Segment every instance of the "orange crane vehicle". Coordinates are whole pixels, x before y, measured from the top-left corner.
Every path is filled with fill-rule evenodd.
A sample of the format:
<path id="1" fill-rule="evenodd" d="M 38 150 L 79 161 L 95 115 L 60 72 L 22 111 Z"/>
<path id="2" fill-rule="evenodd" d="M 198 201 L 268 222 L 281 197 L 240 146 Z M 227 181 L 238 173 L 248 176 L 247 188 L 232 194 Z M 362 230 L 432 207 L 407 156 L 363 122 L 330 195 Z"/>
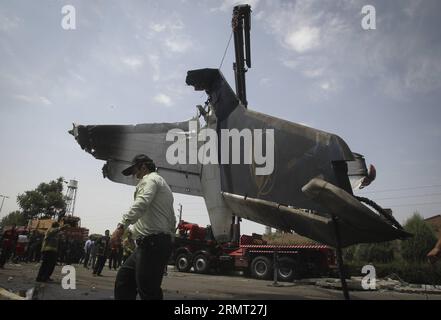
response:
<path id="1" fill-rule="evenodd" d="M 174 244 L 174 248 L 170 263 L 175 265 L 176 269 L 181 272 L 190 272 L 192 268 L 197 273 L 217 273 L 239 271 L 258 279 L 271 279 L 276 271 L 278 281 L 290 281 L 309 275 L 315 276 L 334 273 L 336 269 L 335 250 L 328 246 L 317 244 L 273 245 L 268 244 L 261 235 L 256 234 L 240 236 L 239 240 L 220 244 L 213 237 L 210 226 L 204 227 L 181 220 L 177 227 L 178 232 Z M 232 225 L 233 234 L 239 230 L 238 223 Z"/>
<path id="2" fill-rule="evenodd" d="M 68 225 L 68 228 L 64 229 L 63 232 L 64 237 L 69 239 L 82 241 L 86 241 L 89 235 L 89 229 L 81 227 L 80 218 L 75 216 L 65 216 L 61 218 L 60 217 L 59 221 L 60 226 Z M 53 222 L 58 221 L 55 219 L 47 218 L 49 219 L 34 219 L 29 221 L 28 229 L 31 232 L 35 230 L 43 235 L 49 229 Z"/>

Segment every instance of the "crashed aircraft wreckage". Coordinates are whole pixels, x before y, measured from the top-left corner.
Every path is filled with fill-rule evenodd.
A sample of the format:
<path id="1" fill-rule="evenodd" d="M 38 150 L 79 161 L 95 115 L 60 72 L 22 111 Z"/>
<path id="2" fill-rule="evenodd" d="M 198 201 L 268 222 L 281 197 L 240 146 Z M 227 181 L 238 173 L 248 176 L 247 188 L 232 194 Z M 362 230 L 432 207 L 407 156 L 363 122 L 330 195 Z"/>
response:
<path id="1" fill-rule="evenodd" d="M 75 125 L 71 132 L 82 148 L 97 159 L 106 161 L 103 170 L 104 177 L 112 181 L 129 185 L 138 184 L 134 177 L 126 177 L 120 172 L 127 167 L 134 156 L 141 153 L 146 154 L 155 162 L 159 173 L 164 177 L 174 192 L 203 197 L 206 205 L 215 238 L 221 242 L 230 241 L 231 220 L 236 216 L 289 232 L 293 231 L 324 244 L 343 247 L 358 243 L 381 242 L 410 236 L 392 216 L 391 211 L 383 209 L 371 201 L 353 196 L 353 189 L 367 186 L 375 177 L 375 167 L 367 168 L 363 156 L 352 152 L 344 141 L 336 135 L 247 109 L 245 86 L 245 62 L 250 68 L 249 35 L 249 6 L 236 6 L 233 16 L 233 24 L 236 52 L 235 74 L 236 78 L 236 95 L 218 69 L 204 69 L 188 71 L 186 83 L 198 90 L 204 90 L 209 96 L 204 108 L 197 106 L 205 123 L 198 122 L 197 130 L 192 129 L 192 122 L 142 124 L 134 125 Z M 274 138 L 273 171 L 269 174 L 257 174 L 256 170 L 261 166 L 252 149 L 252 162 L 221 161 L 221 146 L 225 144 L 226 137 L 220 133 L 225 129 L 242 131 L 259 129 L 268 134 L 270 129 Z M 180 145 L 176 152 L 184 152 L 187 160 L 192 144 L 204 155 L 204 146 L 207 142 L 200 139 L 200 133 L 204 128 L 216 130 L 218 150 L 209 150 L 216 153 L 219 161 L 210 163 L 192 162 L 170 164 L 166 156 L 171 148 L 176 148 L 176 140 L 167 138 L 171 131 L 184 138 L 177 141 L 188 142 Z M 266 154 L 271 149 L 267 139 L 259 139 Z M 244 143 L 239 145 L 241 157 L 247 153 Z M 228 144 L 230 161 L 233 150 L 233 143 Z M 339 233 L 335 232 L 335 220 L 338 219 Z"/>

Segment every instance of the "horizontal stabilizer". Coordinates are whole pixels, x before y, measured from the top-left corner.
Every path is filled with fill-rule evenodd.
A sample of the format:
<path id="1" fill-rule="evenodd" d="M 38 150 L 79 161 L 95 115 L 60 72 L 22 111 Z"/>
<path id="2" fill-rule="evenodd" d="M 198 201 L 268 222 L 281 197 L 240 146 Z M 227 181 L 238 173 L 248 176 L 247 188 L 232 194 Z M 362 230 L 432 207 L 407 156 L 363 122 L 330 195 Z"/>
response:
<path id="1" fill-rule="evenodd" d="M 314 178 L 302 188 L 302 191 L 312 199 L 324 207 L 332 214 L 339 218 L 342 245 L 346 246 L 351 244 L 389 241 L 396 239 L 405 239 L 412 235 L 393 226 L 391 222 L 373 211 L 347 192 L 340 188 L 319 178 Z"/>

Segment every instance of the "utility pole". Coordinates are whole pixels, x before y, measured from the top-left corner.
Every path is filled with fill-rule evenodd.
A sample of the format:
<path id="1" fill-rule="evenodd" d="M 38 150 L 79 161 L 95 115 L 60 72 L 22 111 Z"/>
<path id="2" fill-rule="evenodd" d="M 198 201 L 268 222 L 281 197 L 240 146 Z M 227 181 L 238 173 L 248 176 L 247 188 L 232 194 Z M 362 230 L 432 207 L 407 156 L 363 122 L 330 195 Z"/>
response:
<path id="1" fill-rule="evenodd" d="M 182 204 L 179 204 L 180 208 L 179 209 L 179 222 L 177 223 L 180 223 L 182 219 Z"/>
<path id="2" fill-rule="evenodd" d="M 177 231 L 181 222 L 182 218 L 182 204 L 179 204 L 179 220 L 176 227 L 175 232 Z"/>
<path id="3" fill-rule="evenodd" d="M 9 197 L 4 195 L 0 195 L 0 196 L 2 199 L 2 201 L 0 207 L 0 213 L 1 213 L 4 202 L 5 199 L 9 199 Z"/>

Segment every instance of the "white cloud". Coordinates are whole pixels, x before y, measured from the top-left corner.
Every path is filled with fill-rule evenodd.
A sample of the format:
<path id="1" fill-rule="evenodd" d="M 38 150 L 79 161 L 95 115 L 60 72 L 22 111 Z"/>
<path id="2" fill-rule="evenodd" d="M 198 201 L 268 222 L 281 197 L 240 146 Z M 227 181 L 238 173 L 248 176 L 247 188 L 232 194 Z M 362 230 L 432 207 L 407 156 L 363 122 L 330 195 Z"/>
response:
<path id="1" fill-rule="evenodd" d="M 153 31 L 158 32 L 158 33 L 163 31 L 165 30 L 167 26 L 164 24 L 156 23 L 152 23 L 150 26 L 150 27 Z"/>
<path id="2" fill-rule="evenodd" d="M 185 28 L 185 25 L 180 17 L 176 14 L 172 14 L 171 16 L 158 22 L 153 22 L 149 25 L 150 29 L 157 33 L 164 32 L 162 31 L 172 32 L 176 32 Z"/>
<path id="3" fill-rule="evenodd" d="M 231 11 L 234 6 L 244 4 L 248 4 L 250 5 L 252 10 L 255 10 L 258 6 L 260 0 L 241 0 L 243 1 L 237 0 L 223 0 L 222 4 L 218 7 L 217 7 L 210 9 L 211 12 L 222 11 Z"/>
<path id="4" fill-rule="evenodd" d="M 185 28 L 185 25 L 179 15 L 174 13 L 164 19 L 151 23 L 149 27 L 151 31 L 153 29 L 152 38 L 158 39 L 163 47 L 170 51 L 174 53 L 184 53 L 191 49 L 195 45 L 191 38 L 184 32 Z M 159 36 L 158 33 L 163 33 Z"/>
<path id="5" fill-rule="evenodd" d="M 261 78 L 259 81 L 260 85 L 265 86 L 269 86 L 271 82 L 272 81 L 268 78 Z"/>
<path id="6" fill-rule="evenodd" d="M 320 86 L 323 90 L 327 91 L 331 89 L 331 84 L 329 82 L 325 81 L 326 82 L 322 82 L 320 85 Z"/>
<path id="7" fill-rule="evenodd" d="M 311 78 L 316 78 L 321 77 L 324 73 L 324 68 L 314 68 L 310 69 L 307 69 L 303 70 L 303 73 L 306 77 Z"/>
<path id="8" fill-rule="evenodd" d="M 441 88 L 441 58 L 436 56 L 431 57 L 427 56 L 425 57 L 421 57 L 417 60 L 413 60 L 408 64 L 408 68 L 404 78 L 404 86 L 409 89 L 412 89 L 418 92 L 427 92 L 434 89 Z"/>
<path id="9" fill-rule="evenodd" d="M 47 97 L 43 96 L 39 96 L 19 95 L 15 95 L 14 97 L 18 100 L 22 101 L 26 103 L 39 105 L 43 105 L 47 106 L 52 105 L 52 103 Z"/>
<path id="10" fill-rule="evenodd" d="M 143 66 L 143 60 L 141 57 L 131 56 L 126 56 L 128 57 L 123 57 L 121 60 L 125 65 L 134 70 L 136 70 Z"/>
<path id="11" fill-rule="evenodd" d="M 421 8 L 422 0 L 412 0 L 407 6 L 403 6 L 402 8 L 403 12 L 409 16 L 410 18 L 414 17 L 417 11 Z"/>
<path id="12" fill-rule="evenodd" d="M 160 93 L 154 97 L 154 101 L 158 103 L 168 107 L 172 105 L 173 104 L 171 98 L 167 95 L 163 93 Z"/>
<path id="13" fill-rule="evenodd" d="M 188 37 L 184 36 L 172 36 L 174 37 L 167 38 L 164 43 L 166 47 L 172 51 L 173 52 L 180 53 L 184 53 L 188 51 L 192 46 L 192 42 Z"/>
<path id="14" fill-rule="evenodd" d="M 160 60 L 158 55 L 154 54 L 150 54 L 149 56 L 148 54 L 148 58 L 151 68 L 152 66 L 153 72 L 152 80 L 155 82 L 159 81 L 160 79 L 161 74 L 160 73 Z"/>
<path id="15" fill-rule="evenodd" d="M 18 27 L 20 20 L 18 17 L 12 16 L 9 17 L 2 14 L 0 16 L 0 31 L 7 32 L 12 30 Z"/>
<path id="16" fill-rule="evenodd" d="M 68 72 L 72 77 L 82 82 L 86 82 L 85 78 L 76 72 L 70 69 L 69 68 Z"/>
<path id="17" fill-rule="evenodd" d="M 284 1 L 265 2 L 259 10 L 265 11 L 261 22 L 268 33 L 274 36 L 282 48 L 280 60 L 282 64 L 308 79 L 314 80 L 315 89 L 326 95 L 337 92 L 344 88 L 368 84 L 372 89 L 394 98 L 403 98 L 413 92 L 432 92 L 441 88 L 441 65 L 440 44 L 433 41 L 434 31 L 425 29 L 419 21 L 421 16 L 430 16 L 431 6 L 423 6 L 421 1 L 404 1 L 399 10 L 392 10 L 377 16 L 377 26 L 381 26 L 381 30 L 366 32 L 361 29 L 359 12 L 361 7 L 358 1 L 341 1 L 324 4 L 307 0 L 298 0 L 294 2 Z M 391 24 L 390 21 L 401 21 L 401 24 Z"/>
<path id="18" fill-rule="evenodd" d="M 316 27 L 309 27 L 305 26 L 288 34 L 285 39 L 285 43 L 292 49 L 299 53 L 302 53 L 314 48 L 318 47 L 320 38 L 320 29 Z"/>

